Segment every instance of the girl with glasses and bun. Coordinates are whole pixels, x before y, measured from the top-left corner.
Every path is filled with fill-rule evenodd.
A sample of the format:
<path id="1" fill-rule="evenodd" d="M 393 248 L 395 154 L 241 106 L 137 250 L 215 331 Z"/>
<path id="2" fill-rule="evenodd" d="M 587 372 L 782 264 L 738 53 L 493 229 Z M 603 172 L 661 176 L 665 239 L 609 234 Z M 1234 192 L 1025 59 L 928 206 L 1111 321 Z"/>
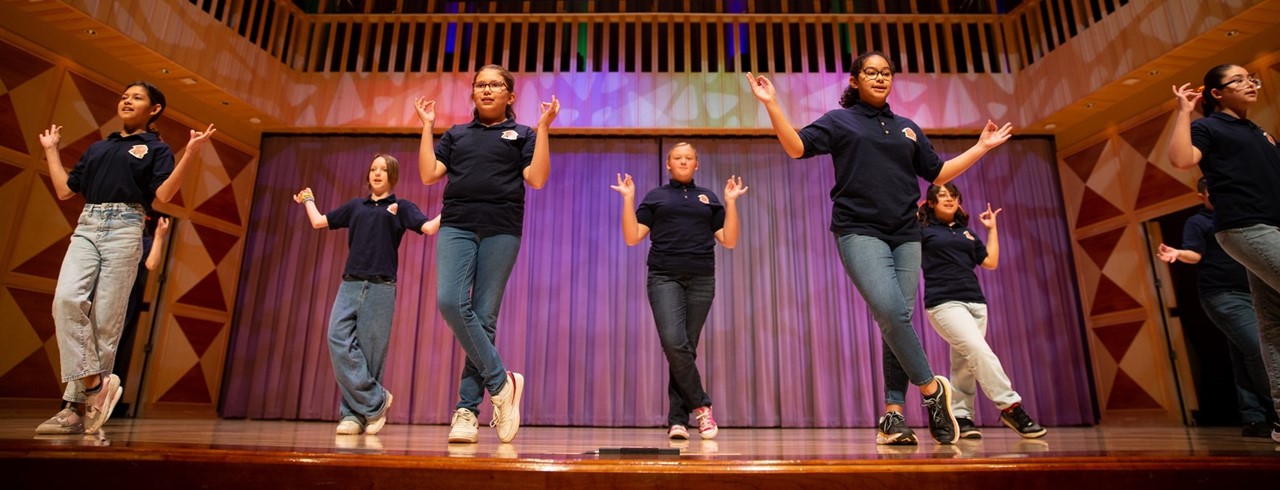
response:
<path id="1" fill-rule="evenodd" d="M 422 183 L 432 185 L 447 177 L 437 248 L 437 307 L 467 356 L 448 439 L 452 443 L 478 443 L 478 408 L 486 390 L 491 395 L 493 418 L 491 423 L 503 444 L 512 441 L 520 425 L 519 405 L 524 387 L 523 375 L 507 371 L 494 343 L 501 300 L 520 248 L 525 200 L 525 184 L 540 190 L 551 175 L 549 129 L 561 106 L 553 95 L 551 102 L 543 102 L 536 129 L 516 123 L 513 105 L 516 99 L 514 75 L 500 65 L 485 65 L 473 76 L 471 98 L 475 107 L 472 122 L 453 126 L 434 143 L 435 103 L 420 96 L 413 104 L 423 125 L 419 155 L 419 170 Z"/>
<path id="2" fill-rule="evenodd" d="M 785 116 L 769 79 L 746 74 L 754 96 L 763 104 L 785 152 L 794 159 L 832 154 L 836 183 L 830 194 L 833 204 L 831 227 L 844 268 L 869 308 L 882 333 L 886 413 L 880 420 L 877 444 L 918 444 L 902 413 L 908 381 L 920 389 L 928 411 L 931 434 L 939 443 L 953 444 L 958 436 L 957 422 L 951 412 L 951 388 L 946 377 L 933 375 L 911 321 L 921 265 L 920 230 L 915 217 L 920 195 L 918 178 L 944 185 L 1011 136 L 1011 124 L 1000 127 L 988 120 L 976 145 L 945 163 L 934 151 L 928 139 L 914 122 L 893 112 L 887 102 L 896 68 L 882 53 L 872 51 L 857 57 L 840 102 L 841 108 L 829 112 L 798 132 Z"/>
<path id="3" fill-rule="evenodd" d="M 1191 89 L 1189 84 L 1171 87 L 1179 105 L 1169 145 L 1169 160 L 1177 168 L 1188 169 L 1198 165 L 1208 183 L 1209 199 L 1214 210 L 1213 225 L 1216 239 L 1225 251 L 1246 269 L 1262 347 L 1262 354 L 1269 378 L 1274 410 L 1280 415 L 1280 192 L 1280 152 L 1275 137 L 1248 119 L 1248 112 L 1258 101 L 1261 82 L 1240 65 L 1224 64 L 1213 67 L 1204 75 L 1202 90 Z M 1196 102 L 1201 102 L 1204 117 L 1190 122 Z M 1271 431 L 1271 438 L 1280 444 L 1280 422 Z"/>

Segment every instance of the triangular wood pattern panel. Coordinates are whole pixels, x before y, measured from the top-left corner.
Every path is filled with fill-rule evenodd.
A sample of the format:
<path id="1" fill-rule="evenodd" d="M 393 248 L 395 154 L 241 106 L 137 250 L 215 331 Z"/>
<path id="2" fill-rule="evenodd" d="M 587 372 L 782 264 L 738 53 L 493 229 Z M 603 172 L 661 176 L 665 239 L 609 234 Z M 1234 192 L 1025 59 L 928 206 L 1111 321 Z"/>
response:
<path id="1" fill-rule="evenodd" d="M 1099 269 L 1103 269 L 1127 228 L 1122 227 L 1101 234 L 1077 240 L 1080 246 Z"/>
<path id="2" fill-rule="evenodd" d="M 1124 215 L 1125 213 L 1095 191 L 1093 189 L 1086 186 L 1082 195 L 1080 207 L 1075 225 L 1077 229 L 1082 228 L 1112 218 Z"/>
<path id="3" fill-rule="evenodd" d="M 1148 163 L 1145 168 L 1136 203 L 1136 208 L 1142 208 L 1160 203 L 1183 196 L 1189 193 L 1193 193 L 1195 190 L 1156 166 Z"/>
<path id="4" fill-rule="evenodd" d="M 1064 163 L 1083 181 L 1088 182 L 1089 178 L 1097 164 L 1101 155 L 1109 142 L 1109 140 L 1104 140 L 1096 144 L 1067 157 L 1063 159 Z"/>
<path id="5" fill-rule="evenodd" d="M 1131 377 L 1121 368 L 1117 370 L 1107 401 L 1106 410 L 1143 409 L 1162 409 L 1163 407 L 1154 399 Z"/>
<path id="6" fill-rule="evenodd" d="M 196 363 L 191 369 L 162 395 L 158 400 L 159 402 L 186 403 L 200 403 L 207 404 L 212 403 L 209 394 L 208 386 L 200 363 Z"/>
<path id="7" fill-rule="evenodd" d="M 1112 280 L 1104 274 L 1100 276 L 1090 312 L 1091 317 L 1109 313 L 1139 309 L 1143 307 L 1141 303 L 1136 300 Z"/>

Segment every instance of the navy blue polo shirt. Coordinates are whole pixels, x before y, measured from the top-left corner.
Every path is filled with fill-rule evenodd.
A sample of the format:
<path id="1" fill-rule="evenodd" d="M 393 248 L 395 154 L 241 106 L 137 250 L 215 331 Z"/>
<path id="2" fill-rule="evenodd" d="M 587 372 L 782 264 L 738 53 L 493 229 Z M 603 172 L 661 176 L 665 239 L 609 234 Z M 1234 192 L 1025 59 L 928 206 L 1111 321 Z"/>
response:
<path id="1" fill-rule="evenodd" d="M 348 237 L 349 254 L 343 274 L 367 277 L 380 276 L 394 281 L 398 267 L 398 248 L 406 229 L 422 235 L 421 227 L 429 220 L 415 204 L 407 200 L 399 200 L 392 194 L 376 202 L 371 196 L 353 199 L 325 215 L 330 229 L 349 228 Z M 396 204 L 395 213 L 391 212 L 391 204 Z"/>
<path id="2" fill-rule="evenodd" d="M 959 301 L 973 303 L 986 303 L 974 269 L 988 257 L 988 251 L 982 240 L 966 226 L 955 223 L 949 226 L 935 219 L 922 228 L 922 256 L 921 263 L 925 284 L 925 307 L 931 308 L 949 301 Z"/>
<path id="3" fill-rule="evenodd" d="M 513 118 L 499 124 L 486 127 L 477 119 L 466 125 L 455 125 L 445 132 L 435 146 L 436 159 L 446 166 L 448 179 L 443 198 L 442 225 L 473 232 L 482 237 L 504 234 L 520 236 L 522 231 L 525 196 L 523 170 L 531 164 L 535 145 L 536 133 L 533 128 L 515 123 Z"/>
<path id="4" fill-rule="evenodd" d="M 647 264 L 651 271 L 714 274 L 714 257 L 715 233 L 724 227 L 725 213 L 723 205 L 711 190 L 696 186 L 692 181 L 686 184 L 671 180 L 669 184 L 649 191 L 635 213 L 637 221 L 650 229 L 651 246 Z"/>
<path id="5" fill-rule="evenodd" d="M 74 192 L 83 193 L 87 204 L 120 203 L 139 203 L 149 208 L 155 197 L 155 191 L 168 179 L 174 168 L 174 158 L 170 147 L 155 134 L 147 132 L 125 136 L 117 132 L 91 145 L 68 175 L 67 186 Z"/>
<path id="6" fill-rule="evenodd" d="M 920 240 L 920 228 L 915 217 L 920 196 L 918 177 L 931 182 L 939 176 L 943 163 L 920 128 L 912 120 L 893 114 L 888 106 L 878 109 L 859 101 L 851 107 L 831 111 L 798 132 L 805 147 L 801 159 L 831 153 L 835 172 L 835 185 L 829 193 L 834 205 L 830 230 L 838 235 L 855 234 L 873 236 L 891 243 L 897 243 Z"/>
<path id="7" fill-rule="evenodd" d="M 1184 226 L 1182 248 L 1201 254 L 1201 261 L 1197 264 L 1197 283 L 1200 295 L 1205 296 L 1230 291 L 1247 293 L 1250 291 L 1246 270 L 1221 248 L 1214 235 L 1213 217 L 1214 212 L 1206 208 L 1188 219 Z"/>
<path id="8" fill-rule="evenodd" d="M 1208 182 L 1210 200 L 1214 208 L 1214 230 L 1220 231 L 1262 224 L 1280 227 L 1280 151 L 1274 138 L 1252 122 L 1216 111 L 1191 123 L 1192 144 L 1203 153 L 1199 166 Z"/>

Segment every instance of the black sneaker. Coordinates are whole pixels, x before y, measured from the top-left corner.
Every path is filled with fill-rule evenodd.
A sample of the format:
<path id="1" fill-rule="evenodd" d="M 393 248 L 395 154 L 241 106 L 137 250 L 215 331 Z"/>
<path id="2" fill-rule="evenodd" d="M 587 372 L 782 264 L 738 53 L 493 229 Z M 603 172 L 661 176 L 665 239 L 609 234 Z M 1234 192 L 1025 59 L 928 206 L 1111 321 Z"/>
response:
<path id="1" fill-rule="evenodd" d="M 1243 424 L 1241 435 L 1244 437 L 1259 438 L 1270 438 L 1272 428 L 1271 424 L 1265 421 L 1257 421 Z"/>
<path id="2" fill-rule="evenodd" d="M 958 438 L 959 429 L 956 419 L 951 411 L 952 395 L 952 388 L 948 380 L 944 377 L 939 375 L 934 377 L 938 384 L 939 389 L 931 396 L 924 396 L 924 405 L 929 414 L 929 424 L 931 434 L 936 441 L 943 444 L 953 444 Z"/>
<path id="3" fill-rule="evenodd" d="M 891 411 L 880 418 L 878 425 L 878 431 L 876 441 L 877 445 L 917 445 L 918 441 L 912 430 L 907 425 L 903 416 L 899 412 Z"/>
<path id="4" fill-rule="evenodd" d="M 1033 421 L 1030 416 L 1025 413 L 1020 404 L 1015 404 L 1008 408 L 1002 410 L 1000 418 L 1003 423 L 1017 432 L 1021 436 L 1028 439 L 1041 437 L 1047 432 L 1046 429 Z"/>
<path id="5" fill-rule="evenodd" d="M 980 431 L 972 420 L 968 418 L 957 417 L 956 419 L 961 439 L 981 439 L 982 435 Z"/>

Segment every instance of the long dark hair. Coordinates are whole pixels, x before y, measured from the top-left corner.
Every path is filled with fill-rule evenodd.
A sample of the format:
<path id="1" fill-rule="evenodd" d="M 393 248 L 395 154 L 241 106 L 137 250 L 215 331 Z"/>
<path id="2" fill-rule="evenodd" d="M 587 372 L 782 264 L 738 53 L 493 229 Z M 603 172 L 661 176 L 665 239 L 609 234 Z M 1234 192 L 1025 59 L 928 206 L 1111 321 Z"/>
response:
<path id="1" fill-rule="evenodd" d="M 957 208 L 954 218 L 955 223 L 961 226 L 967 226 L 969 222 L 969 216 L 962 206 L 963 200 L 960 192 L 954 183 L 948 183 L 941 186 L 932 183 L 926 192 L 926 201 L 920 205 L 917 214 L 917 219 L 921 225 L 927 225 L 941 222 L 937 217 L 935 211 L 935 206 L 938 201 L 937 195 L 940 189 L 945 187 L 961 206 Z"/>
<path id="2" fill-rule="evenodd" d="M 877 56 L 882 57 L 888 64 L 890 72 L 896 74 L 897 72 L 896 67 L 892 60 L 881 52 L 872 50 L 862 53 L 853 61 L 853 66 L 851 76 L 855 77 L 859 75 L 870 57 Z M 860 99 L 856 88 L 851 85 L 847 84 L 841 96 L 839 103 L 842 108 L 847 108 L 851 107 Z"/>
<path id="3" fill-rule="evenodd" d="M 490 64 L 482 67 L 478 70 L 473 77 L 473 85 L 480 73 L 486 70 L 495 70 L 499 72 L 507 88 L 507 90 L 511 95 L 515 95 L 515 80 L 513 74 L 504 67 L 496 64 Z M 505 106 L 505 114 L 506 118 L 514 120 L 516 116 L 512 103 Z M 473 118 L 479 119 L 479 115 L 478 108 L 473 109 Z"/>
<path id="4" fill-rule="evenodd" d="M 1238 65 L 1228 64 L 1221 64 L 1212 68 L 1205 74 L 1203 79 L 1202 102 L 1202 111 L 1204 115 L 1208 115 L 1222 105 L 1212 95 L 1211 90 L 1224 88 L 1223 81 L 1226 77 L 1226 72 L 1233 67 Z"/>
<path id="5" fill-rule="evenodd" d="M 167 108 L 166 98 L 161 90 L 148 82 L 139 80 L 130 83 L 123 89 L 126 90 L 136 86 L 144 88 L 152 105 L 160 105 L 161 110 L 149 118 L 147 124 L 147 131 L 154 134 L 159 134 L 159 130 L 154 124 Z"/>

